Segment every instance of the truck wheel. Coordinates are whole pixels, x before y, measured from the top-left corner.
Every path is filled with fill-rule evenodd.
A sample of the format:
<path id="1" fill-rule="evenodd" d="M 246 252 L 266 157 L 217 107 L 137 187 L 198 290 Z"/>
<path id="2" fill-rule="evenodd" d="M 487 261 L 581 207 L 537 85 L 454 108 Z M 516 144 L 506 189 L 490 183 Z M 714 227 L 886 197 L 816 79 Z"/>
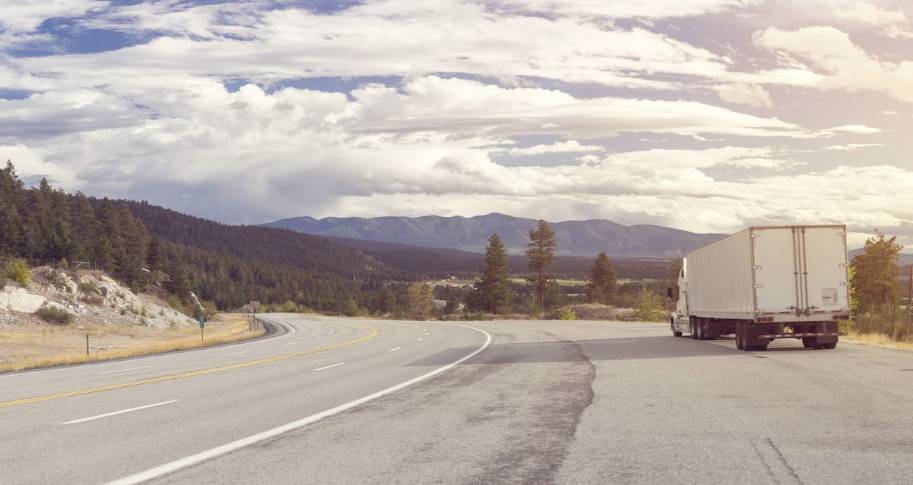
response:
<path id="1" fill-rule="evenodd" d="M 835 349 L 837 345 L 837 343 L 835 342 L 833 343 L 823 344 L 822 347 L 824 349 Z"/>
<path id="2" fill-rule="evenodd" d="M 737 322 L 736 327 L 736 346 L 738 350 L 745 350 L 744 339 L 744 324 L 740 322 Z"/>
<path id="3" fill-rule="evenodd" d="M 690 336 L 693 340 L 698 338 L 697 331 L 697 319 L 694 317 L 689 317 L 689 324 Z"/>
<path id="4" fill-rule="evenodd" d="M 673 336 L 676 337 L 682 337 L 683 335 L 683 333 L 679 331 L 673 331 Z"/>
<path id="5" fill-rule="evenodd" d="M 705 339 L 704 332 L 704 326 L 703 319 L 699 318 L 696 323 L 696 338 L 699 340 L 703 340 Z"/>
<path id="6" fill-rule="evenodd" d="M 802 341 L 804 348 L 809 349 L 813 349 L 818 348 L 817 339 L 816 337 L 804 337 L 803 336 Z"/>

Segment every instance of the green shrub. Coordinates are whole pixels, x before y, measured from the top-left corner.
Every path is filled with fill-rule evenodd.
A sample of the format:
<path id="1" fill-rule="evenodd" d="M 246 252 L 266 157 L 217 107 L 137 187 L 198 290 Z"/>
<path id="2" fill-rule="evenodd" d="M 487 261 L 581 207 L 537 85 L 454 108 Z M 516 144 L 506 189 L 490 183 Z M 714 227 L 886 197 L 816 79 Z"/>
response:
<path id="1" fill-rule="evenodd" d="M 574 309 L 570 307 L 564 307 L 559 309 L 557 315 L 557 320 L 577 320 L 577 315 Z"/>
<path id="2" fill-rule="evenodd" d="M 22 259 L 17 259 L 12 261 L 8 264 L 6 273 L 9 279 L 11 279 L 23 287 L 28 287 L 31 280 L 31 275 L 27 264 Z"/>
<path id="3" fill-rule="evenodd" d="M 634 318 L 639 321 L 656 322 L 663 321 L 665 317 L 664 314 L 663 300 L 658 294 L 645 288 L 638 293 L 635 299 L 634 314 Z"/>
<path id="4" fill-rule="evenodd" d="M 36 316 L 46 322 L 58 325 L 68 325 L 75 319 L 74 315 L 67 311 L 61 308 L 50 306 L 46 306 L 38 309 L 34 314 Z"/>

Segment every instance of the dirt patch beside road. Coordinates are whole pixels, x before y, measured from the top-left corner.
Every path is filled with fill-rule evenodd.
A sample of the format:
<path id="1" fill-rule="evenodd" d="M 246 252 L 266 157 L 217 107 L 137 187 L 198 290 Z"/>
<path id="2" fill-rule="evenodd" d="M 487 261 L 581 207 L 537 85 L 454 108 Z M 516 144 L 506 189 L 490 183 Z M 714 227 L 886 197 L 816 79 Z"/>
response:
<path id="1" fill-rule="evenodd" d="M 0 326 L 0 372 L 113 359 L 209 346 L 253 338 L 261 335 L 266 331 L 262 327 L 251 329 L 246 315 L 236 314 L 222 314 L 206 324 L 202 344 L 199 327 L 159 328 L 142 326 L 108 325 L 99 324 L 59 326 L 45 324 L 8 326 Z M 89 352 L 86 354 L 86 335 L 89 335 Z"/>

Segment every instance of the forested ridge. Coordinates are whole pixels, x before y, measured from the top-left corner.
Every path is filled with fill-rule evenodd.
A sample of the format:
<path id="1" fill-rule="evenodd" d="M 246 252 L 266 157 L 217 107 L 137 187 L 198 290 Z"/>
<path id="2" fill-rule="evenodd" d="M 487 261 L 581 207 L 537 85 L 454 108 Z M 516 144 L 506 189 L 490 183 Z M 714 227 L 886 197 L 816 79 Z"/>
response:
<path id="1" fill-rule="evenodd" d="M 33 265 L 50 264 L 72 268 L 96 268 L 107 272 L 137 290 L 159 283 L 185 302 L 190 290 L 221 309 L 235 309 L 253 300 L 266 304 L 288 302 L 322 311 L 342 311 L 369 306 L 384 281 L 398 276 L 387 265 L 357 250 L 340 246 L 319 237 L 302 235 L 290 231 L 251 226 L 229 226 L 182 214 L 145 203 L 92 198 L 79 193 L 69 194 L 53 188 L 43 179 L 36 188 L 26 188 L 10 162 L 0 172 L 0 260 L 22 259 Z"/>

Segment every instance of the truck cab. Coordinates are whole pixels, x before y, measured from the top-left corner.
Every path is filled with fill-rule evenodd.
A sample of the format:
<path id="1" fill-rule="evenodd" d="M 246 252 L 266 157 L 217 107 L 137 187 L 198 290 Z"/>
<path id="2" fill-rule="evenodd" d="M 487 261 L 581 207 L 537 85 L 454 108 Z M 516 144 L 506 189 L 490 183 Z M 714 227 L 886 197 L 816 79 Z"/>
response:
<path id="1" fill-rule="evenodd" d="M 681 337 L 685 331 L 689 331 L 689 322 L 686 273 L 687 269 L 687 258 L 682 259 L 682 266 L 678 274 L 677 281 L 677 287 L 669 289 L 668 295 L 675 303 L 675 307 L 670 316 L 670 324 L 674 336 Z"/>

